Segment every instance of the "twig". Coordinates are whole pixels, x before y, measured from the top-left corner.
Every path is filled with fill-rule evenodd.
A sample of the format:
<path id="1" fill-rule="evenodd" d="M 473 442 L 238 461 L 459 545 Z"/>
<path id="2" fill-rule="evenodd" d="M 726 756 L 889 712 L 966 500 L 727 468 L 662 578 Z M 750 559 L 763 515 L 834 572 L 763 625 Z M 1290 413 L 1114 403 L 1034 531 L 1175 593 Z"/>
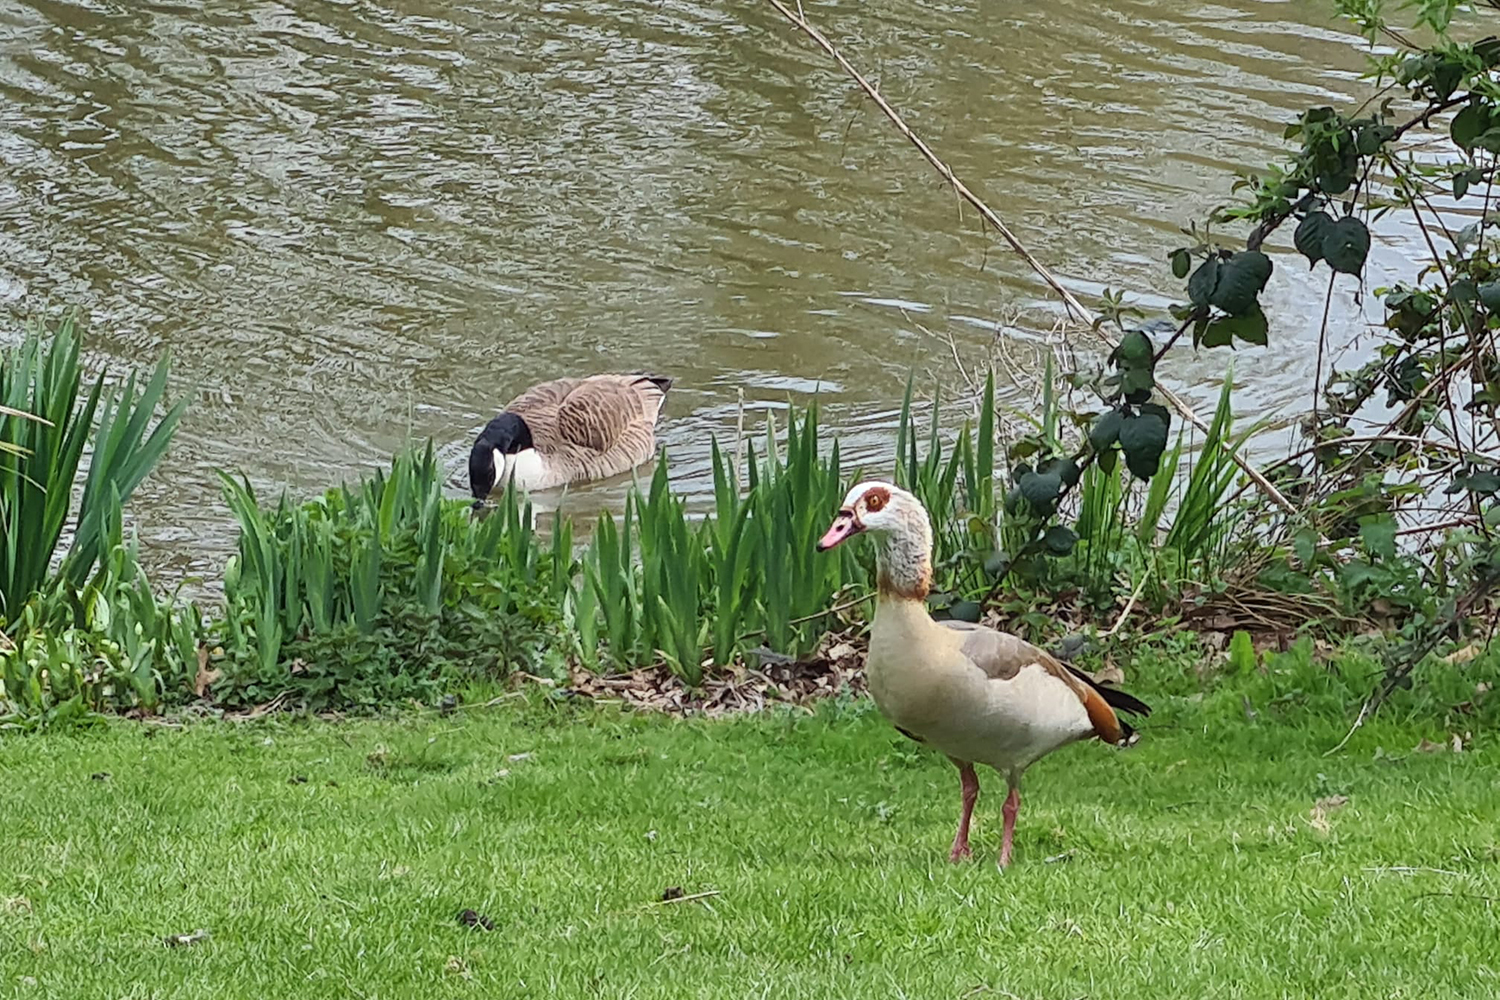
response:
<path id="1" fill-rule="evenodd" d="M 1141 579 L 1115 623 L 1104 635 L 1104 638 L 1111 638 L 1117 633 L 1129 616 L 1156 566 L 1156 560 L 1153 559 Z"/>
<path id="2" fill-rule="evenodd" d="M 1412 897 L 1412 901 L 1416 901 L 1434 897 L 1442 897 L 1460 899 L 1467 899 L 1489 903 L 1493 903 L 1497 901 L 1495 897 L 1472 893 L 1431 891 L 1418 894 Z"/>
<path id="3" fill-rule="evenodd" d="M 855 69 L 830 41 L 799 12 L 795 13 L 780 0 L 767 0 L 772 6 L 834 59 L 839 65 L 877 105 L 903 135 L 944 178 L 960 196 L 979 212 L 982 218 L 995 228 L 1017 253 L 1059 296 L 1070 311 L 1084 322 L 1092 324 L 1096 317 L 1039 262 L 1030 254 L 993 210 L 958 179 L 951 168 L 917 135 L 871 83 Z M 1229 448 L 1230 458 L 1265 494 L 1274 504 L 1290 515 L 1295 515 L 1296 509 L 1266 477 L 1257 470 L 1234 448 Z M 1179 415 L 1206 433 L 1209 426 L 1174 392 L 1157 382 L 1156 390 Z M 1101 336 L 1110 347 L 1118 346 L 1118 341 L 1100 329 Z"/>
<path id="4" fill-rule="evenodd" d="M 1315 439 L 1320 433 L 1319 418 L 1324 356 L 1327 339 L 1329 319 L 1335 274 L 1330 270 L 1320 328 L 1315 365 L 1311 425 Z M 1315 465 L 1313 490 L 1316 491 L 1321 472 L 1321 465 Z"/>
<path id="5" fill-rule="evenodd" d="M 933 339 L 945 342 L 949 348 L 958 372 L 968 386 L 971 393 L 978 396 L 980 389 L 965 367 L 962 362 L 954 339 L 951 332 L 945 337 L 940 337 L 931 330 L 913 318 L 903 306 L 900 310 L 904 318 L 916 328 Z"/>
<path id="6" fill-rule="evenodd" d="M 831 615 L 854 608 L 868 600 L 873 595 L 866 593 L 856 598 L 827 608 L 818 612 L 789 620 L 788 625 L 802 624 L 823 617 Z"/>
<path id="7" fill-rule="evenodd" d="M 1068 309 L 1084 322 L 1092 322 L 1092 313 L 1049 272 L 1047 268 L 1034 258 L 1003 221 L 956 176 L 950 167 L 939 158 L 923 140 L 914 133 L 901 116 L 866 78 L 858 72 L 828 39 L 807 20 L 800 7 L 795 13 L 779 0 L 768 0 L 776 9 L 834 59 L 839 65 L 879 107 L 903 135 L 945 179 L 960 197 L 977 210 L 985 220 L 996 229 L 1016 253 L 1057 293 Z"/>
<path id="8" fill-rule="evenodd" d="M 712 897 L 716 897 L 721 894 L 721 890 L 710 890 L 702 892 L 679 896 L 649 902 L 647 906 L 663 906 L 689 902 Z"/>
<path id="9" fill-rule="evenodd" d="M 1358 729 L 1363 725 L 1373 709 L 1373 697 L 1366 699 L 1350 729 L 1338 743 L 1324 754 L 1325 757 L 1334 755 L 1344 748 Z"/>

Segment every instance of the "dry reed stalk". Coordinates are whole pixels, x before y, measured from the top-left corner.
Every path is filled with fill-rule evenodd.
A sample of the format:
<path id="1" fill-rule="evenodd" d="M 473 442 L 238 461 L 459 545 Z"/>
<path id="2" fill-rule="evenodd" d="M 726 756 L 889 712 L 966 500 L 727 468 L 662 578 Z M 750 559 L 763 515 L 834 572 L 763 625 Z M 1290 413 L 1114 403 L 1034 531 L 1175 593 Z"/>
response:
<path id="1" fill-rule="evenodd" d="M 1056 279 L 1024 246 L 994 211 L 967 187 L 914 131 L 880 93 L 800 11 L 793 11 L 780 0 L 767 0 L 777 11 L 835 60 L 840 67 L 876 104 L 901 133 L 943 177 L 952 187 L 956 194 L 978 211 L 983 219 L 996 229 L 1012 248 L 1061 299 L 1067 309 L 1085 323 L 1093 324 L 1097 317 Z M 1297 510 L 1272 483 L 1233 448 L 1229 448 L 1229 455 L 1234 462 L 1274 504 L 1291 516 Z M 1185 401 L 1158 381 L 1155 389 L 1181 417 L 1206 433 L 1209 427 Z M 1097 332 L 1111 348 L 1118 346 L 1118 341 L 1101 328 Z"/>

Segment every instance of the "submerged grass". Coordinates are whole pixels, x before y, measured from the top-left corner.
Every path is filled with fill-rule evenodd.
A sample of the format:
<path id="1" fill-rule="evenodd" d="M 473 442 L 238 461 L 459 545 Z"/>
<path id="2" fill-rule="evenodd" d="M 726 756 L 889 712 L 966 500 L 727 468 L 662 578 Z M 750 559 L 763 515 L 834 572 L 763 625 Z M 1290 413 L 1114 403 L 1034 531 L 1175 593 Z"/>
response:
<path id="1" fill-rule="evenodd" d="M 984 774 L 974 845 L 986 860 L 954 868 L 944 861 L 959 798 L 952 765 L 895 734 L 861 701 L 828 702 L 814 717 L 788 711 L 719 722 L 680 721 L 537 700 L 513 710 L 340 725 L 286 722 L 164 730 L 128 725 L 0 742 L 0 772 L 7 774 L 7 852 L 0 879 L 0 994 L 30 997 L 468 997 L 472 996 L 787 997 L 1489 997 L 1500 993 L 1500 807 L 1493 736 L 1456 753 L 1412 753 L 1419 741 L 1447 742 L 1444 726 L 1375 719 L 1339 757 L 1324 757 L 1343 721 L 1303 713 L 1296 724 L 1220 717 L 1215 696 L 1195 702 L 1174 670 L 1176 695 L 1137 684 L 1160 708 L 1140 745 L 1123 753 L 1095 744 L 1068 748 L 1028 773 L 1013 868 L 996 871 L 1002 781 Z M 455 916 L 468 908 L 491 919 L 494 932 L 467 929 Z M 162 938 L 204 928 L 210 939 L 171 949 Z M 709 897 L 663 904 L 668 888 Z"/>

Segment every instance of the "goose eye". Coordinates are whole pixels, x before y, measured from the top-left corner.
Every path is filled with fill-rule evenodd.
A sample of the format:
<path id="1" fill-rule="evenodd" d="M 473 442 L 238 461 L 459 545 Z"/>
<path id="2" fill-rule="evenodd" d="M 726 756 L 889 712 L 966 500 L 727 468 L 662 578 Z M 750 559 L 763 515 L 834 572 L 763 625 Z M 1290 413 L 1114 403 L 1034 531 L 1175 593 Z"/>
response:
<path id="1" fill-rule="evenodd" d="M 884 505 L 884 499 L 878 494 L 872 494 L 866 498 L 865 505 L 867 509 L 872 512 L 878 512 Z"/>

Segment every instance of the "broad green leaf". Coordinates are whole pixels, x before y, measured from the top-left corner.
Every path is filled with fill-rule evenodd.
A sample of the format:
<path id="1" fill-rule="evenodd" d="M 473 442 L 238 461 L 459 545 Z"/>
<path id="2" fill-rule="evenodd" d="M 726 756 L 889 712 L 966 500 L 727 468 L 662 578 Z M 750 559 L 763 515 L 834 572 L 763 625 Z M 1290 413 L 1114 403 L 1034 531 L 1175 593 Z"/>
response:
<path id="1" fill-rule="evenodd" d="M 1114 358 L 1119 367 L 1123 369 L 1150 365 L 1154 351 L 1150 338 L 1143 331 L 1135 330 L 1124 335 L 1114 353 Z"/>
<path id="2" fill-rule="evenodd" d="M 1054 525 L 1045 532 L 1044 541 L 1047 548 L 1051 553 L 1058 555 L 1065 555 L 1072 551 L 1078 539 L 1077 534 L 1071 529 L 1063 525 Z"/>
<path id="3" fill-rule="evenodd" d="M 1211 257 L 1194 271 L 1188 282 L 1188 293 L 1193 304 L 1200 307 L 1205 307 L 1211 304 L 1219 281 L 1220 263 L 1218 257 Z"/>
<path id="4" fill-rule="evenodd" d="M 1395 557 L 1395 540 L 1397 528 L 1395 520 L 1389 515 L 1382 515 L 1361 518 L 1360 529 L 1361 539 L 1368 553 L 1385 561 Z"/>
<path id="5" fill-rule="evenodd" d="M 1500 153 L 1500 127 L 1490 127 L 1478 136 L 1473 145 L 1490 153 Z"/>
<path id="6" fill-rule="evenodd" d="M 1493 494 L 1500 491 L 1500 475 L 1493 471 L 1477 471 L 1456 478 L 1445 492 L 1451 494 L 1464 489 L 1481 494 Z"/>
<path id="7" fill-rule="evenodd" d="M 1395 131 L 1392 126 L 1379 124 L 1371 124 L 1363 127 L 1359 130 L 1356 141 L 1356 148 L 1358 153 L 1363 156 L 1369 156 L 1375 154 L 1385 142 L 1391 138 Z"/>
<path id="8" fill-rule="evenodd" d="M 1089 432 L 1089 439 L 1091 447 L 1097 452 L 1103 452 L 1112 447 L 1118 439 L 1120 429 L 1124 416 L 1118 408 L 1103 412 L 1097 416 Z"/>
<path id="9" fill-rule="evenodd" d="M 1169 255 L 1173 276 L 1180 280 L 1187 276 L 1191 266 L 1191 254 L 1185 247 L 1172 251 Z"/>
<path id="10" fill-rule="evenodd" d="M 1323 246 L 1323 257 L 1334 271 L 1358 276 L 1362 270 L 1370 248 L 1370 234 L 1364 223 L 1352 216 L 1346 216 L 1327 226 Z"/>
<path id="11" fill-rule="evenodd" d="M 1047 473 L 1029 472 L 1020 478 L 1019 489 L 1022 496 L 1037 514 L 1044 516 L 1050 514 L 1061 491 L 1063 483 L 1058 473 Z"/>
<path id="12" fill-rule="evenodd" d="M 1323 258 L 1323 244 L 1328 228 L 1334 221 L 1327 213 L 1320 210 L 1309 213 L 1299 224 L 1294 233 L 1294 243 L 1297 250 L 1301 253 L 1314 265 Z"/>
<path id="13" fill-rule="evenodd" d="M 1231 674 L 1249 674 L 1258 670 L 1258 661 L 1249 632 L 1238 630 L 1233 633 L 1228 652 L 1227 672 Z"/>
<path id="14" fill-rule="evenodd" d="M 1258 346 L 1266 346 L 1268 339 L 1268 321 L 1262 310 L 1258 306 L 1247 315 L 1222 317 L 1210 323 L 1203 337 L 1203 346 L 1214 347 L 1229 345 L 1234 338 Z"/>
<path id="15" fill-rule="evenodd" d="M 1139 401 L 1131 398 L 1144 394 L 1148 397 L 1154 385 L 1154 379 L 1151 372 L 1146 369 L 1133 369 L 1123 373 L 1121 380 L 1121 389 L 1128 401 Z"/>
<path id="16" fill-rule="evenodd" d="M 1500 282 L 1485 282 L 1478 286 L 1478 298 L 1486 310 L 1493 313 L 1500 313 Z"/>
<path id="17" fill-rule="evenodd" d="M 979 622 L 982 613 L 982 609 L 979 603 L 971 600 L 955 601 L 948 609 L 949 616 L 955 620 L 973 623 Z"/>
<path id="18" fill-rule="evenodd" d="M 1071 488 L 1077 485 L 1081 477 L 1081 471 L 1075 461 L 1071 457 L 1065 456 L 1052 461 L 1047 471 L 1056 473 L 1067 487 Z"/>
<path id="19" fill-rule="evenodd" d="M 1211 304 L 1233 316 L 1241 316 L 1258 310 L 1257 297 L 1267 282 L 1273 270 L 1273 264 L 1267 254 L 1253 250 L 1237 253 L 1220 265 L 1216 286 L 1211 297 Z"/>
<path id="20" fill-rule="evenodd" d="M 1150 479 L 1158 470 L 1161 457 L 1166 448 L 1170 419 L 1166 410 L 1158 404 L 1145 403 L 1140 406 L 1137 413 L 1123 420 L 1119 437 L 1120 445 L 1130 471 L 1140 479 Z"/>
<path id="21" fill-rule="evenodd" d="M 1233 317 L 1224 317 L 1207 323 L 1199 340 L 1201 346 L 1207 348 L 1217 348 L 1232 345 L 1233 336 L 1231 325 L 1237 320 Z"/>

